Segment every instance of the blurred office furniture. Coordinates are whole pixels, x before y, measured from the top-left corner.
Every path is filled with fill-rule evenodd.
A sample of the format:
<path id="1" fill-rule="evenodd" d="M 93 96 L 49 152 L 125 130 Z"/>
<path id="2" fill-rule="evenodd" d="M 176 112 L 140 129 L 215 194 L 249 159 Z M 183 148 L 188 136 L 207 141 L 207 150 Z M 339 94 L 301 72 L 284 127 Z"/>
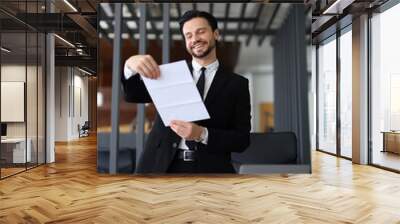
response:
<path id="1" fill-rule="evenodd" d="M 7 135 L 7 124 L 5 123 L 1 123 L 1 139 L 5 139 Z"/>
<path id="2" fill-rule="evenodd" d="M 135 172 L 136 162 L 136 154 L 135 143 L 135 133 L 121 133 L 119 136 L 119 148 L 117 156 L 117 173 L 124 173 L 131 174 Z M 110 134 L 107 132 L 98 132 L 97 135 L 98 136 L 97 141 L 97 171 L 100 173 L 109 173 L 109 168 L 110 152 L 109 148 L 110 144 Z"/>
<path id="3" fill-rule="evenodd" d="M 260 128 L 261 132 L 270 132 L 274 130 L 274 107 L 273 103 L 269 102 L 270 103 L 260 103 L 259 105 L 260 113 Z"/>
<path id="4" fill-rule="evenodd" d="M 24 164 L 27 162 L 31 162 L 31 158 L 32 156 L 31 152 L 32 144 L 32 140 L 28 137 L 26 141 L 27 143 L 26 151 L 25 148 L 25 138 L 2 138 L 1 141 L 1 158 L 6 166 L 12 166 L 16 164 Z"/>
<path id="5" fill-rule="evenodd" d="M 250 146 L 242 153 L 232 153 L 232 162 L 235 168 L 238 173 L 255 173 L 268 171 L 268 167 L 272 173 L 281 165 L 296 164 L 297 162 L 297 140 L 295 134 L 292 132 L 279 132 L 275 133 L 250 133 Z M 279 165 L 277 166 L 270 166 L 272 165 Z"/>
<path id="6" fill-rule="evenodd" d="M 387 132 L 380 132 L 383 133 L 383 152 L 390 152 L 398 154 L 400 154 L 400 131 L 391 131 Z"/>
<path id="7" fill-rule="evenodd" d="M 78 123 L 78 128 L 79 138 L 82 137 L 87 137 L 89 135 L 90 125 L 89 126 L 89 121 L 85 121 L 85 122 L 81 127 Z"/>

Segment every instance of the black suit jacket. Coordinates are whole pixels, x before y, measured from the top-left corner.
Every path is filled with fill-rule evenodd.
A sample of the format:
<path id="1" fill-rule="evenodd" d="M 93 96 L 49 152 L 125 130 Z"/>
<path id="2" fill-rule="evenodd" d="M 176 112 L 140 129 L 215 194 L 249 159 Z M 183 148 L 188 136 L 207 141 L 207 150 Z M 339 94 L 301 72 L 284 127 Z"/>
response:
<path id="1" fill-rule="evenodd" d="M 210 115 L 210 119 L 194 122 L 207 128 L 209 133 L 207 145 L 199 144 L 197 151 L 197 171 L 200 173 L 230 173 L 234 172 L 231 162 L 231 152 L 243 152 L 248 146 L 251 126 L 250 121 L 251 117 L 250 112 L 250 99 L 248 83 L 247 79 L 237 74 L 225 71 L 220 64 L 206 97 L 205 101 L 205 105 Z M 165 127 L 159 115 L 157 114 L 153 127 L 147 139 L 144 151 L 140 157 L 137 173 L 162 173 L 166 172 L 174 157 L 181 139 L 171 128 Z M 138 75 L 133 76 L 126 80 L 123 74 L 122 79 L 123 87 L 126 101 L 138 103 L 147 103 L 152 101 L 143 82 Z M 188 63 L 190 70 L 192 70 L 191 63 Z"/>

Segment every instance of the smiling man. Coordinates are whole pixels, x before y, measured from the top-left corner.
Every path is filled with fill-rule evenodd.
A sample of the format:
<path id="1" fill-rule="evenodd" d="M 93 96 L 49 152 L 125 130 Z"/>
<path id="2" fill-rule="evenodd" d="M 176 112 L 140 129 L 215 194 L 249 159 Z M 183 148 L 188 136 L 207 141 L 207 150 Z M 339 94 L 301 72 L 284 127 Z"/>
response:
<path id="1" fill-rule="evenodd" d="M 137 173 L 234 173 L 235 171 L 231 163 L 231 152 L 242 152 L 249 146 L 250 122 L 250 101 L 248 80 L 240 75 L 226 71 L 217 59 L 216 52 L 216 47 L 219 36 L 219 32 L 216 19 L 210 14 L 206 12 L 192 10 L 185 13 L 180 19 L 180 30 L 184 38 L 187 51 L 192 57 L 192 61 L 187 64 L 192 72 L 194 80 L 210 115 L 210 119 L 194 122 L 188 122 L 176 120 L 172 121 L 169 128 L 164 126 L 158 114 L 148 137 L 145 148 L 140 158 Z M 125 98 L 128 102 L 145 103 L 152 101 L 140 77 L 142 76 L 156 80 L 160 75 L 159 67 L 151 55 L 134 55 L 125 62 L 124 74 L 122 80 L 125 94 Z"/>

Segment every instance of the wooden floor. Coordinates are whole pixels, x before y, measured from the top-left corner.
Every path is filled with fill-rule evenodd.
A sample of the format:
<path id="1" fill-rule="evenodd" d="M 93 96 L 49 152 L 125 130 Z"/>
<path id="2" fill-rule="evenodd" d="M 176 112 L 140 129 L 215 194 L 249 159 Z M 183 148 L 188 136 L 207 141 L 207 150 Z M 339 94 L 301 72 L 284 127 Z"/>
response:
<path id="1" fill-rule="evenodd" d="M 380 165 L 386 167 L 397 170 L 400 170 L 400 154 L 398 154 L 390 152 L 384 152 L 377 150 L 376 149 L 373 153 L 373 157 L 372 159 L 374 164 Z"/>
<path id="2" fill-rule="evenodd" d="M 25 166 L 24 168 L 10 168 L 6 167 L 8 168 L 0 168 L 1 170 L 1 176 L 2 178 L 5 177 L 21 172 L 26 170 Z"/>
<path id="3" fill-rule="evenodd" d="M 203 176 L 146 176 L 116 176 L 100 175 L 96 173 L 96 141 L 93 136 L 80 141 L 56 145 L 56 163 L 39 167 L 21 174 L 0 181 L 0 223 L 173 223 L 344 223 L 400 223 L 400 175 L 368 166 L 352 165 L 350 161 L 340 159 L 321 153 L 313 152 L 313 174 L 283 176 L 279 175 Z"/>

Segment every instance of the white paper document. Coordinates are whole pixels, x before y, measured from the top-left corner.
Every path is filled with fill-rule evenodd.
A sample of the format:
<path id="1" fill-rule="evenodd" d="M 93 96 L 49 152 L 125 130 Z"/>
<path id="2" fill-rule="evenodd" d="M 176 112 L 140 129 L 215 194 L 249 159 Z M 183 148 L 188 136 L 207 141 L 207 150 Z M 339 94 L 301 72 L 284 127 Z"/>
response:
<path id="1" fill-rule="evenodd" d="M 192 76 L 185 60 L 176 62 L 160 65 L 160 77 L 157 79 L 151 79 L 143 77 L 143 80 L 146 87 L 165 126 L 169 126 L 172 120 L 180 120 L 189 122 L 207 119 L 211 118 L 210 117 L 192 77 Z"/>

